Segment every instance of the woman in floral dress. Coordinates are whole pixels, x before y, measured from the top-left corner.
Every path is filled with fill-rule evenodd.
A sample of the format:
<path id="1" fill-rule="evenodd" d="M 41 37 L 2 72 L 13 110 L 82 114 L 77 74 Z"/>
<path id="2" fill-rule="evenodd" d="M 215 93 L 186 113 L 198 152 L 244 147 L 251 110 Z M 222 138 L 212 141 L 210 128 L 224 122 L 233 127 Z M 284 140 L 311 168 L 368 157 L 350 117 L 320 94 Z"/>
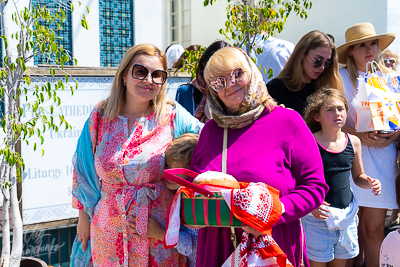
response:
<path id="1" fill-rule="evenodd" d="M 161 241 L 148 237 L 149 217 L 155 218 L 161 226 L 165 228 L 168 206 L 173 196 L 166 188 L 162 178 L 165 162 L 164 152 L 171 141 L 184 132 L 199 133 L 202 125 L 183 108 L 178 104 L 170 100 L 166 95 L 167 64 L 165 54 L 153 45 L 144 44 L 133 47 L 126 53 L 119 66 L 108 99 L 97 104 L 85 125 L 78 143 L 73 162 L 74 166 L 73 207 L 79 208 L 78 236 L 83 251 L 87 251 L 81 264 L 75 259 L 75 265 L 87 265 L 91 254 L 91 263 L 95 266 L 185 266 L 184 258 L 179 252 L 184 253 L 186 248 L 184 234 L 181 241 L 175 249 L 164 249 Z M 127 225 L 128 220 L 136 223 L 136 233 L 129 232 Z"/>

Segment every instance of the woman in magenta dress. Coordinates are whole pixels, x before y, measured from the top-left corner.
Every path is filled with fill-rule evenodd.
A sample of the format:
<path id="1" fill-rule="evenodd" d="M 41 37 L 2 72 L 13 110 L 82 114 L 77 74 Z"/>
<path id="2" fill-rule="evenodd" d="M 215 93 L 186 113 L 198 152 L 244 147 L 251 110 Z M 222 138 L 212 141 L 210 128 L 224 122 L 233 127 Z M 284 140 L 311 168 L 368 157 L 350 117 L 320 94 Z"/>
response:
<path id="1" fill-rule="evenodd" d="M 305 244 L 302 240 L 302 231 L 299 219 L 313 210 L 321 204 L 328 189 L 324 179 L 323 167 L 320 155 L 313 136 L 300 116 L 297 112 L 276 106 L 266 89 L 261 74 L 248 56 L 241 49 L 231 47 L 219 50 L 210 59 L 205 69 L 205 77 L 208 83 L 207 94 L 211 109 L 213 119 L 206 123 L 203 129 L 192 160 L 191 168 L 195 171 L 201 173 L 207 171 L 221 171 L 221 165 L 224 128 L 228 128 L 227 173 L 232 175 L 240 182 L 263 182 L 279 190 L 281 199 L 285 211 L 279 221 L 272 229 L 273 238 L 287 255 L 289 261 L 295 266 L 300 266 L 303 259 L 305 266 L 309 266 L 306 254 Z M 220 267 L 234 250 L 230 237 L 231 232 L 229 228 L 206 227 L 199 230 L 197 262 L 197 267 Z M 240 242 L 243 230 L 253 234 L 259 234 L 256 230 L 247 226 L 242 229 L 236 228 L 236 235 Z"/>

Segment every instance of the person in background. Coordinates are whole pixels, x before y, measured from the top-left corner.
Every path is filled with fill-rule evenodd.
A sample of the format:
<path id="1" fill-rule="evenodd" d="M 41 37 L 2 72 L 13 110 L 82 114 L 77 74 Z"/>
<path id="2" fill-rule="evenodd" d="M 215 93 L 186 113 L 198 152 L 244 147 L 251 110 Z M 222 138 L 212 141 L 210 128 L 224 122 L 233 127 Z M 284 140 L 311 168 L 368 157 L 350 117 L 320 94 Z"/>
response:
<path id="1" fill-rule="evenodd" d="M 390 50 L 388 49 L 386 49 L 382 51 L 383 60 L 386 67 L 393 70 L 393 71 L 397 72 L 397 66 L 399 59 L 398 55 Z"/>
<path id="2" fill-rule="evenodd" d="M 192 51 L 196 51 L 198 49 L 198 45 L 191 45 L 187 47 L 184 50 L 184 51 L 178 60 L 173 64 L 172 68 L 177 69 L 179 69 L 183 67 L 182 60 L 185 60 L 186 58 L 185 52 L 188 51 L 188 52 Z"/>
<path id="3" fill-rule="evenodd" d="M 211 118 L 205 95 L 206 95 L 206 83 L 204 79 L 204 69 L 210 57 L 217 51 L 222 48 L 230 46 L 231 45 L 223 41 L 215 41 L 207 47 L 207 48 L 203 53 L 197 65 L 196 74 L 196 78 L 192 80 L 190 84 L 185 84 L 180 86 L 177 91 L 176 97 L 176 101 L 184 107 L 187 111 L 193 115 L 202 122 L 206 123 L 205 122 Z"/>
<path id="4" fill-rule="evenodd" d="M 179 59 L 185 51 L 185 50 L 182 45 L 178 44 L 173 44 L 168 47 L 165 52 L 167 59 L 167 63 L 168 69 L 171 69 L 173 66 Z"/>
<path id="5" fill-rule="evenodd" d="M 351 191 L 349 178 L 350 174 L 356 185 L 365 189 L 371 189 L 374 195 L 380 195 L 381 187 L 379 180 L 371 178 L 364 173 L 363 165 L 361 159 L 361 141 L 355 136 L 344 133 L 340 130 L 344 125 L 347 117 L 348 105 L 344 95 L 336 89 L 320 89 L 308 98 L 308 103 L 305 113 L 304 118 L 315 138 L 320 151 L 324 167 L 325 180 L 329 186 L 329 190 L 322 205 L 303 218 L 301 222 L 304 228 L 306 237 L 307 251 L 311 267 L 324 267 L 329 266 L 344 267 L 348 259 L 356 257 L 359 253 L 357 227 L 358 219 L 357 215 L 358 204 Z"/>
<path id="6" fill-rule="evenodd" d="M 400 255 L 399 251 L 400 245 L 400 229 L 388 234 L 382 243 L 380 251 L 379 267 L 400 267 Z M 400 172 L 396 178 L 395 184 L 396 192 L 396 201 L 399 208 L 400 208 Z"/>
<path id="7" fill-rule="evenodd" d="M 336 49 L 335 45 L 330 37 L 326 34 L 320 31 L 315 30 L 304 35 L 297 44 L 286 65 L 276 78 L 272 79 L 267 85 L 269 94 L 276 100 L 279 105 L 283 104 L 285 108 L 290 108 L 296 111 L 303 116 L 303 111 L 306 105 L 307 97 L 319 89 L 323 87 L 337 88 L 339 91 L 343 91 L 343 85 L 338 70 L 338 63 Z"/>
<path id="8" fill-rule="evenodd" d="M 359 235 L 360 255 L 354 260 L 355 266 L 363 266 L 363 257 L 365 257 L 365 267 L 376 267 L 379 263 L 379 250 L 384 237 L 384 226 L 386 214 L 388 208 L 397 209 L 394 183 L 398 170 L 396 162 L 397 149 L 395 143 L 399 136 L 400 132 L 389 133 L 365 132 L 355 132 L 356 118 L 356 105 L 357 79 L 360 75 L 365 76 L 367 71 L 371 71 L 371 65 L 367 62 L 376 61 L 384 74 L 389 74 L 393 71 L 385 67 L 382 58 L 381 51 L 387 47 L 395 38 L 395 33 L 380 34 L 376 34 L 374 26 L 370 23 L 358 23 L 347 29 L 345 35 L 346 42 L 337 48 L 340 63 L 345 64 L 345 67 L 340 69 L 340 74 L 343 80 L 345 91 L 345 96 L 349 104 L 349 110 L 346 123 L 342 130 L 350 134 L 355 135 L 361 140 L 362 146 L 362 159 L 365 171 L 369 175 L 380 180 L 382 187 L 382 195 L 375 197 L 370 191 L 359 188 L 352 183 L 353 194 L 357 200 L 360 207 L 358 215 L 360 219 L 359 228 Z"/>
<path id="9" fill-rule="evenodd" d="M 208 171 L 222 171 L 222 156 L 224 133 L 227 132 L 227 149 L 226 172 L 234 177 L 240 182 L 262 182 L 279 190 L 281 202 L 285 211 L 272 229 L 272 236 L 294 267 L 299 267 L 303 263 L 308 266 L 305 243 L 299 219 L 321 205 L 328 189 L 324 179 L 322 161 L 315 140 L 300 115 L 294 111 L 278 107 L 269 95 L 261 74 L 258 68 L 247 54 L 237 47 L 226 47 L 217 51 L 209 60 L 204 71 L 204 76 L 207 83 L 207 98 L 214 118 L 207 122 L 202 131 L 192 159 L 191 169 L 199 174 Z M 206 227 L 199 230 L 197 257 L 197 267 L 220 267 L 234 250 L 230 228 L 216 227 Z M 262 234 L 249 226 L 234 230 L 240 244 L 243 231 L 257 236 Z"/>
<path id="10" fill-rule="evenodd" d="M 267 33 L 263 33 L 256 36 L 253 49 L 251 51 L 250 55 L 252 58 L 256 58 L 256 62 L 257 66 L 261 66 L 261 72 L 263 75 L 263 79 L 266 84 L 272 79 L 277 76 L 284 67 L 294 49 L 294 44 L 288 41 L 269 36 L 267 40 L 263 40 L 262 36 Z M 260 54 L 256 54 L 255 51 L 258 48 L 262 48 L 263 52 Z M 271 78 L 269 78 L 269 74 L 268 72 L 269 68 L 272 68 L 273 74 Z M 244 46 L 241 48 L 245 50 Z"/>
<path id="11" fill-rule="evenodd" d="M 87 243 L 90 235 L 90 250 L 93 266 L 185 266 L 184 257 L 175 249 L 164 249 L 161 241 L 147 237 L 148 216 L 152 217 L 161 225 L 165 225 L 168 211 L 166 204 L 172 200 L 173 195 L 159 194 L 168 190 L 162 180 L 163 171 L 165 166 L 165 151 L 172 140 L 185 133 L 199 133 L 203 125 L 177 103 L 169 99 L 166 94 L 167 62 L 165 54 L 155 46 L 148 44 L 143 44 L 132 47 L 128 50 L 121 61 L 114 79 L 109 97 L 96 105 L 86 123 L 79 139 L 73 162 L 74 167 L 73 186 L 73 207 L 79 209 L 79 217 L 77 232 L 84 252 L 87 248 Z M 133 233 L 128 229 L 127 222 L 130 218 L 134 218 L 135 228 Z"/>

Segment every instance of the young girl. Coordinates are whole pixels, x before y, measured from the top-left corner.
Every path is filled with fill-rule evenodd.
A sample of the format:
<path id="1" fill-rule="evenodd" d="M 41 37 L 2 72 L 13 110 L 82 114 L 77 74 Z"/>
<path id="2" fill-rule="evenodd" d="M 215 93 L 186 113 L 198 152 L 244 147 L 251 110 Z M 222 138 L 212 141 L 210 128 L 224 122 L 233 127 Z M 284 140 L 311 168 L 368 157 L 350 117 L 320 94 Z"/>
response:
<path id="1" fill-rule="evenodd" d="M 381 190 L 380 181 L 367 176 L 364 172 L 361 157 L 361 142 L 356 136 L 343 133 L 341 129 L 345 125 L 348 108 L 348 104 L 343 94 L 335 89 L 322 89 L 309 97 L 307 107 L 305 111 L 305 121 L 313 133 L 319 147 L 324 167 L 325 180 L 329 186 L 329 190 L 322 205 L 303 218 L 302 222 L 306 236 L 307 252 L 311 267 L 318 266 L 333 266 L 337 267 L 346 265 L 346 259 L 352 258 L 358 255 L 359 251 L 357 240 L 357 227 L 358 219 L 357 214 L 358 206 L 351 189 L 349 177 L 351 172 L 354 182 L 358 186 L 365 189 L 372 189 L 373 195 L 379 195 Z"/>
<path id="2" fill-rule="evenodd" d="M 200 135 L 189 133 L 182 135 L 170 143 L 165 154 L 166 169 L 175 168 L 182 168 L 189 169 L 192 157 Z M 192 229 L 181 225 L 181 228 L 179 237 L 179 241 L 176 248 L 179 253 L 186 256 L 187 267 L 196 267 L 197 236 L 198 230 Z M 154 217 L 149 217 L 147 232 L 147 237 L 162 243 L 164 238 L 166 225 L 164 224 L 160 224 Z M 168 192 L 163 192 L 164 195 L 169 195 L 169 201 L 165 207 L 167 210 L 172 200 L 172 198 L 180 187 L 180 185 L 166 179 L 164 179 L 166 188 L 168 189 Z M 128 221 L 128 226 L 133 234 L 135 231 L 135 225 L 133 221 Z M 184 175 L 177 175 L 186 180 L 188 177 Z"/>

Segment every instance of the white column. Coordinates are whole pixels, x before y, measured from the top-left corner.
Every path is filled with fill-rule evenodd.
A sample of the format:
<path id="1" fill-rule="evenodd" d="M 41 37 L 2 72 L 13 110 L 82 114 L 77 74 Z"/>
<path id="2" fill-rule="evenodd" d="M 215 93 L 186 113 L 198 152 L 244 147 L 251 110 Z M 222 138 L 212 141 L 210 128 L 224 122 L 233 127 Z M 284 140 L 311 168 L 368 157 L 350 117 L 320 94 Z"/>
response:
<path id="1" fill-rule="evenodd" d="M 164 10 L 161 8 L 166 6 L 159 0 L 134 0 L 134 17 L 133 15 L 134 23 L 134 45 L 146 43 L 152 44 L 156 46 L 161 49 L 163 46 L 164 41 L 163 34 L 163 30 L 165 19 L 163 19 L 163 14 Z"/>
<path id="2" fill-rule="evenodd" d="M 392 32 L 396 33 L 396 38 L 394 41 L 388 48 L 393 52 L 400 56 L 400 1 L 396 0 L 387 0 L 387 32 Z M 399 70 L 399 67 L 396 68 Z"/>
<path id="3" fill-rule="evenodd" d="M 308 16 L 306 20 L 302 19 L 293 12 L 289 16 L 283 30 L 279 35 L 275 35 L 275 37 L 291 41 L 295 44 L 299 41 L 302 36 L 312 30 L 319 30 L 326 33 L 332 34 L 335 38 L 335 43 L 337 47 L 345 42 L 345 31 L 351 26 L 357 23 L 368 22 L 372 23 L 375 27 L 377 33 L 383 33 L 386 29 L 386 13 L 387 15 L 386 1 L 366 0 L 318 0 L 312 2 L 312 6 L 311 10 L 307 10 Z"/>
<path id="4" fill-rule="evenodd" d="M 219 33 L 219 29 L 225 29 L 225 23 L 227 19 L 226 15 L 227 11 L 226 9 L 229 4 L 233 5 L 234 1 L 229 2 L 226 0 L 220 0 L 213 4 L 208 6 L 204 7 L 203 1 L 195 0 L 191 0 L 191 43 L 197 45 L 208 46 L 212 43 L 217 40 L 223 40 L 234 43 L 225 39 L 223 35 Z"/>
<path id="5" fill-rule="evenodd" d="M 100 67 L 100 53 L 99 20 L 99 5 L 98 0 L 81 0 L 82 4 L 80 7 L 77 0 L 73 0 L 74 10 L 72 14 L 72 31 L 73 53 L 78 62 L 78 66 L 96 67 Z M 89 31 L 82 27 L 81 22 L 82 15 L 85 15 L 87 21 L 89 25 Z M 86 6 L 89 8 L 89 14 L 87 13 Z"/>

